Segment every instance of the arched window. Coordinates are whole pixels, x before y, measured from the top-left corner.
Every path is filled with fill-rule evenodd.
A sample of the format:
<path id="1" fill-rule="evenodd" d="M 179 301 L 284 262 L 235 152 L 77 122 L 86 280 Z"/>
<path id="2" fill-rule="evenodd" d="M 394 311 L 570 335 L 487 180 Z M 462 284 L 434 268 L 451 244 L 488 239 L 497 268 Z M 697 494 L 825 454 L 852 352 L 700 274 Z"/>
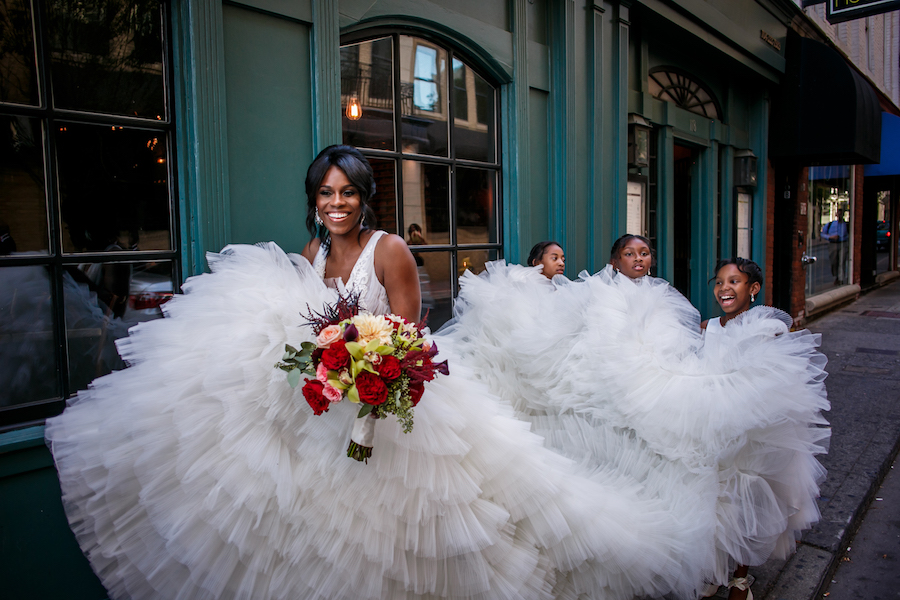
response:
<path id="1" fill-rule="evenodd" d="M 717 120 L 724 121 L 723 115 L 719 104 L 714 95 L 709 89 L 686 73 L 672 67 L 658 67 L 651 70 L 649 76 L 649 90 L 652 96 L 663 101 L 673 102 L 679 107 L 702 116 Z"/>
<path id="2" fill-rule="evenodd" d="M 467 268 L 479 273 L 486 261 L 500 259 L 500 171 L 497 126 L 497 88 L 464 57 L 445 44 L 427 38 L 398 33 L 347 41 L 341 49 L 342 142 L 358 147 L 368 158 L 376 173 L 377 191 L 373 204 L 380 228 L 403 236 L 414 250 L 422 286 L 423 310 L 430 310 L 429 323 L 434 328 L 449 319 L 460 276 Z"/>

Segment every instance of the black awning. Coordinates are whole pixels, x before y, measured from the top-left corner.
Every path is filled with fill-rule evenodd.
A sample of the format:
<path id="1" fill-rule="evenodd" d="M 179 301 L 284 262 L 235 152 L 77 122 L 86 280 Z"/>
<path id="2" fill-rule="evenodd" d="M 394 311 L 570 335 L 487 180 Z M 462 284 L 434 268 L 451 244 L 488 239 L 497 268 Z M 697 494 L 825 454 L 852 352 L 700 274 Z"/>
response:
<path id="1" fill-rule="evenodd" d="M 786 54 L 786 70 L 783 82 L 773 99 L 769 150 L 771 159 L 788 159 L 807 165 L 868 164 L 880 162 L 881 138 L 881 111 L 878 99 L 870 84 L 835 50 L 821 42 L 801 37 L 790 30 L 787 41 Z"/>

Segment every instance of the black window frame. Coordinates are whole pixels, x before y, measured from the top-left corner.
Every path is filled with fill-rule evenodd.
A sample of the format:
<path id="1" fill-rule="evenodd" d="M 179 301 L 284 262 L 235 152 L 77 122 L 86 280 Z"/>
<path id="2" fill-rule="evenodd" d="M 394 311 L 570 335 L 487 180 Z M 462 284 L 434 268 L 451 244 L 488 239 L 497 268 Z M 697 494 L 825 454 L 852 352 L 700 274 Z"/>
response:
<path id="1" fill-rule="evenodd" d="M 39 106 L 0 102 L 0 116 L 34 119 L 41 123 L 44 170 L 44 191 L 49 241 L 47 254 L 0 256 L 0 280 L 6 267 L 46 267 L 50 273 L 57 384 L 60 396 L 0 407 L 0 433 L 41 424 L 45 419 L 62 413 L 67 401 L 80 390 L 71 389 L 69 374 L 69 353 L 67 345 L 66 312 L 62 275 L 66 268 L 89 263 L 113 263 L 126 264 L 165 261 L 171 263 L 174 291 L 178 292 L 183 277 L 180 234 L 180 200 L 178 194 L 174 81 L 174 63 L 172 47 L 172 8 L 169 0 L 159 0 L 165 113 L 161 119 L 102 113 L 84 110 L 55 108 L 53 98 L 50 41 L 44 0 L 24 0 L 31 5 L 34 26 L 36 63 L 39 93 Z M 63 248 L 57 147 L 55 133 L 67 124 L 94 125 L 159 131 L 167 141 L 167 180 L 171 234 L 169 250 L 109 252 L 89 252 L 67 253 Z"/>

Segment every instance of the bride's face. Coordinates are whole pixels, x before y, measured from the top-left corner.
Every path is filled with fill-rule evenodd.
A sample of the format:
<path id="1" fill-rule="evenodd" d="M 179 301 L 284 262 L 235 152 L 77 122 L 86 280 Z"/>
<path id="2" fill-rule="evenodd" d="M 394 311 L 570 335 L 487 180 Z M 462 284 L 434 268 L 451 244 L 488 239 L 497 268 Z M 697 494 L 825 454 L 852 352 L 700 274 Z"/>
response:
<path id="1" fill-rule="evenodd" d="M 338 166 L 332 166 L 326 173 L 318 189 L 316 200 L 317 211 L 325 226 L 333 237 L 349 234 L 359 228 L 362 217 L 362 202 L 358 190 L 349 180 L 343 171 Z"/>

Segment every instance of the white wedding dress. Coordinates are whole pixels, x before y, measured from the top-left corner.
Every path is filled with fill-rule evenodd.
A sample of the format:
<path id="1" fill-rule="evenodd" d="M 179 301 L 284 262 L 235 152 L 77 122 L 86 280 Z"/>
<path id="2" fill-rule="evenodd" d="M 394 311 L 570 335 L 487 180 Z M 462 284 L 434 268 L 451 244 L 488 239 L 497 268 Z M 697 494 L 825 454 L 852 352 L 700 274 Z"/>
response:
<path id="1" fill-rule="evenodd" d="M 462 360 L 493 391 L 514 405 L 520 418 L 531 421 L 547 446 L 577 462 L 581 475 L 610 469 L 639 482 L 638 498 L 661 499 L 670 510 L 670 524 L 689 545 L 692 563 L 707 561 L 714 565 L 709 582 L 727 583 L 736 564 L 759 565 L 769 558 L 790 555 L 800 532 L 819 519 L 815 501 L 825 470 L 814 456 L 825 452 L 830 432 L 821 412 L 829 408 L 823 385 L 825 357 L 816 350 L 820 337 L 807 331 L 789 332 L 790 317 L 770 307 L 756 307 L 723 327 L 714 318 L 701 336 L 699 313 L 666 281 L 647 276 L 633 281 L 608 267 L 593 276 L 582 272 L 579 282 L 557 277 L 551 282 L 536 269 L 496 261 L 479 276 L 464 274 L 454 320 L 436 336 L 467 350 Z"/>
<path id="2" fill-rule="evenodd" d="M 101 378 L 75 397 L 62 415 L 47 421 L 46 435 L 56 462 L 70 526 L 111 598 L 204 600 L 214 598 L 351 600 L 421 598 L 505 599 L 691 597 L 713 569 L 712 546 L 696 548 L 694 542 L 713 539 L 689 522 L 693 514 L 677 494 L 644 494 L 647 478 L 614 464 L 590 470 L 548 448 L 511 406 L 496 397 L 462 356 L 471 349 L 438 335 L 439 358 L 449 360 L 450 373 L 427 384 L 410 434 L 404 434 L 393 416 L 377 422 L 373 455 L 366 464 L 347 458 L 346 449 L 357 409 L 345 400 L 318 417 L 276 367 L 286 345 L 313 339 L 302 315 L 335 300 L 338 293 L 323 283 L 324 255 L 317 256 L 315 266 L 268 243 L 256 246 L 231 246 L 209 257 L 212 273 L 189 279 L 183 294 L 165 305 L 166 318 L 137 325 L 118 347 L 130 367 Z M 362 306 L 375 313 L 390 312 L 387 297 L 373 270 L 373 256 L 381 232 L 374 234 L 345 286 L 361 295 Z"/>

